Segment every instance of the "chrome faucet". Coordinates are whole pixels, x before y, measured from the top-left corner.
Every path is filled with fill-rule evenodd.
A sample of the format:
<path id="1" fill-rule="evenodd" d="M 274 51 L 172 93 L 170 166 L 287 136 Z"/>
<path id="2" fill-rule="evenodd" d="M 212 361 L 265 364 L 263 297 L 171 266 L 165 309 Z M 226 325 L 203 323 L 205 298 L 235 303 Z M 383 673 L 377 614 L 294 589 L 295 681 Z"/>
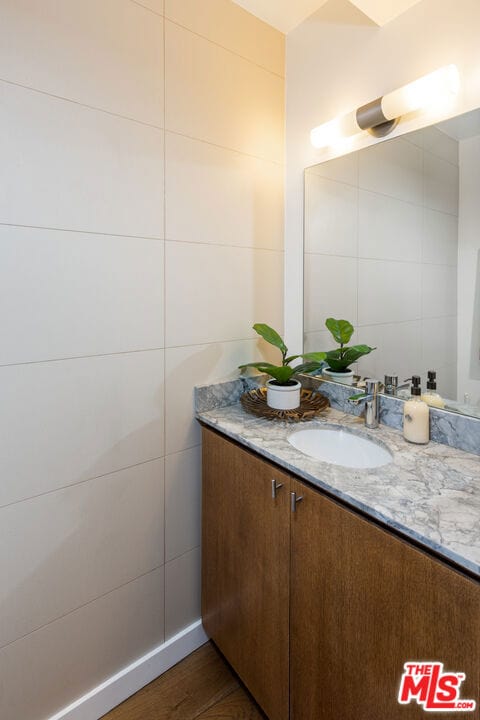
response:
<path id="1" fill-rule="evenodd" d="M 373 379 L 366 379 L 366 392 L 351 396 L 348 401 L 355 405 L 365 402 L 365 426 L 372 429 L 378 427 L 379 423 L 379 395 L 380 381 Z"/>

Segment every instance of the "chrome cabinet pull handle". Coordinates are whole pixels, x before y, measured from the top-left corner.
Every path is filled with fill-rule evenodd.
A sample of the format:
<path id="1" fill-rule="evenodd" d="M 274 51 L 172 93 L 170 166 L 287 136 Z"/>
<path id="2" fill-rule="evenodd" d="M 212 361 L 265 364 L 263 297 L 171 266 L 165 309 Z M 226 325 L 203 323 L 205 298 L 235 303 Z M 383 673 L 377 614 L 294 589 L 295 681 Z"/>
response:
<path id="1" fill-rule="evenodd" d="M 277 483 L 275 479 L 271 479 L 271 489 L 272 499 L 276 499 L 278 490 L 283 487 L 283 483 Z"/>
<path id="2" fill-rule="evenodd" d="M 297 496 L 295 492 L 291 492 L 290 494 L 291 504 L 291 512 L 296 512 L 297 503 L 301 502 L 303 500 L 303 496 Z"/>

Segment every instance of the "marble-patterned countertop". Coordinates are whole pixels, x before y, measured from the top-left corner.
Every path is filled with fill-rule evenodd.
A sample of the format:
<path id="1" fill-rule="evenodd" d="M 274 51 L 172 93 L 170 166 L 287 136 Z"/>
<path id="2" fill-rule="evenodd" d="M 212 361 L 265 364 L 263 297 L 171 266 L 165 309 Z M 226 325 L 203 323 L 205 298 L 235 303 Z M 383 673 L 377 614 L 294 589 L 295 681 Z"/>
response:
<path id="1" fill-rule="evenodd" d="M 331 408 L 318 418 L 307 423 L 290 423 L 266 420 L 246 413 L 240 403 L 196 413 L 199 420 L 298 476 L 384 524 L 413 539 L 442 556 L 480 577 L 480 457 L 445 445 L 432 442 L 426 446 L 417 446 L 407 443 L 400 432 L 384 425 L 374 430 L 366 429 L 362 419 Z M 393 455 L 393 463 L 374 469 L 354 469 L 326 463 L 307 456 L 294 448 L 287 440 L 289 435 L 301 429 L 326 425 L 338 425 L 374 440 L 387 447 Z"/>

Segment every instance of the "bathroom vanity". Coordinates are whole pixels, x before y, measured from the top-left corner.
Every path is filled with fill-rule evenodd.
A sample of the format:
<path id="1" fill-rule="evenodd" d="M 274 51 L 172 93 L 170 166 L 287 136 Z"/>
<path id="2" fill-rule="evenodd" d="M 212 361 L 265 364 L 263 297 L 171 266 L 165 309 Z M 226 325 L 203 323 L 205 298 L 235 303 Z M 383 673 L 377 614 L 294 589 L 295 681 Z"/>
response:
<path id="1" fill-rule="evenodd" d="M 373 469 L 343 468 L 310 458 L 292 447 L 287 436 L 308 425 L 294 426 L 250 417 L 237 404 L 198 413 L 203 430 L 203 486 L 202 615 L 205 628 L 271 720 L 412 720 L 426 716 L 416 701 L 401 706 L 397 700 L 404 663 L 411 661 L 441 661 L 449 671 L 466 673 L 460 697 L 479 701 L 480 646 L 480 458 L 436 443 L 423 448 L 408 446 L 398 432 L 386 427 L 366 432 L 360 419 L 334 410 L 307 426 L 338 425 L 385 444 L 394 459 L 390 464 Z M 463 715 L 478 719 L 478 709 Z"/>

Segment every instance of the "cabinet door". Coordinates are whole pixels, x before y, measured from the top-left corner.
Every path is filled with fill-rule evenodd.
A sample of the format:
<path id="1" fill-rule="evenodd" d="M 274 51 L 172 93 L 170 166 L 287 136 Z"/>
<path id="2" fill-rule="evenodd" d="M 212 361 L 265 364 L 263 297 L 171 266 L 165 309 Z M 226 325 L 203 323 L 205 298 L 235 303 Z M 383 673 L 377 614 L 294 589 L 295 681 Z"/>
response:
<path id="1" fill-rule="evenodd" d="M 480 635 L 480 589 L 478 584 L 299 482 L 295 482 L 292 489 L 303 497 L 292 517 L 291 633 L 291 716 L 294 720 L 419 720 L 429 715 L 415 702 L 400 706 L 397 699 L 404 662 L 409 661 L 442 661 L 446 670 L 466 673 L 466 679 L 461 687 L 461 697 L 479 701 Z M 479 718 L 478 709 L 474 712 L 460 713 L 461 717 Z"/>
<path id="2" fill-rule="evenodd" d="M 231 664 L 271 720 L 287 720 L 289 711 L 289 679 L 288 660 L 290 524 L 289 500 L 290 480 L 289 476 L 211 431 L 203 429 L 203 501 L 202 552 L 202 616 L 205 629 Z M 272 498 L 272 480 L 281 487 L 276 490 L 276 499 Z"/>

